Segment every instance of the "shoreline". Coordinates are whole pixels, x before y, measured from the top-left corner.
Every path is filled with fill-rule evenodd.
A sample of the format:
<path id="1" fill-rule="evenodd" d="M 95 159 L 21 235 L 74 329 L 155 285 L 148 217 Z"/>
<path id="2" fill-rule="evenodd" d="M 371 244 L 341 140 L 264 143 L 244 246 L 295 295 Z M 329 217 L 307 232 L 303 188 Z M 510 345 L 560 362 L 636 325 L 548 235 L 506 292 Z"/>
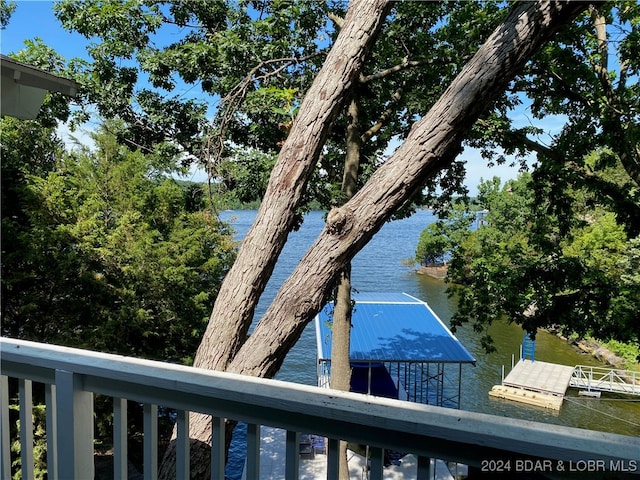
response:
<path id="1" fill-rule="evenodd" d="M 580 339 L 572 340 L 556 332 L 550 331 L 569 344 L 572 345 L 582 352 L 586 353 L 609 366 L 616 368 L 628 370 L 629 366 L 626 359 L 619 356 L 595 340 L 591 339 Z"/>
<path id="2" fill-rule="evenodd" d="M 632 365 L 640 366 L 637 361 L 630 365 L 628 360 L 619 356 L 596 340 L 592 339 L 571 339 L 561 333 L 559 329 L 555 328 L 547 328 L 543 330 L 557 336 L 568 344 L 572 345 L 580 351 L 587 354 L 611 367 L 626 370 L 632 369 Z M 447 274 L 448 267 L 446 265 L 428 266 L 422 265 L 414 271 L 420 275 L 426 275 L 437 279 L 444 280 Z"/>
<path id="3" fill-rule="evenodd" d="M 431 266 L 420 265 L 420 267 L 416 271 L 417 274 L 430 276 L 430 277 L 443 280 L 446 278 L 448 267 L 447 265 L 443 265 Z"/>

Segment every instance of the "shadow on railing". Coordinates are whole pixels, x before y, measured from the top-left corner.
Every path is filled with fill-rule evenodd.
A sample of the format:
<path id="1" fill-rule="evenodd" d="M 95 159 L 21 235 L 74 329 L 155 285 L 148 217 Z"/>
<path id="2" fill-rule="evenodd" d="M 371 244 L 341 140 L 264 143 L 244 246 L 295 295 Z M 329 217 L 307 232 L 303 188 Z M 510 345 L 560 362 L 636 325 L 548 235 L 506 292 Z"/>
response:
<path id="1" fill-rule="evenodd" d="M 286 429 L 286 479 L 297 478 L 299 461 L 299 431 L 327 437 L 326 456 L 326 479 L 337 479 L 338 441 L 343 440 L 367 446 L 371 455 L 369 479 L 384 478 L 384 449 L 410 453 L 417 457 L 417 479 L 431 478 L 430 457 L 467 464 L 490 475 L 499 471 L 544 473 L 555 477 L 580 472 L 581 478 L 590 473 L 596 478 L 602 478 L 604 470 L 614 474 L 613 479 L 640 473 L 640 438 L 532 422 L 281 382 L 75 349 L 3 338 L 0 342 L 1 378 L 0 478 L 11 478 L 8 377 L 18 379 L 22 478 L 33 478 L 32 383 L 44 384 L 46 403 L 47 471 L 49 479 L 92 479 L 94 466 L 93 435 L 93 393 L 114 398 L 114 478 L 127 478 L 127 399 L 144 404 L 144 477 L 156 478 L 158 458 L 157 432 L 158 406 L 177 408 L 177 478 L 189 478 L 187 412 L 200 412 L 213 416 L 212 480 L 224 479 L 224 435 L 224 418 L 235 419 L 248 424 L 247 479 L 260 479 L 260 424 Z"/>

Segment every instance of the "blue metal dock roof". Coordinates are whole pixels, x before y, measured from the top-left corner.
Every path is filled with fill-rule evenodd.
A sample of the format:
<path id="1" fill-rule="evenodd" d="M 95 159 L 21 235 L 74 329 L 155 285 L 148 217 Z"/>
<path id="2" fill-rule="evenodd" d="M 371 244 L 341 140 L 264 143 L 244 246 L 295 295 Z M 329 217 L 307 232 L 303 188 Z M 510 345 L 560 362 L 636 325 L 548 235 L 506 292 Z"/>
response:
<path id="1" fill-rule="evenodd" d="M 354 295 L 355 309 L 352 318 L 350 361 L 382 361 L 456 363 L 475 363 L 475 359 L 464 347 L 426 303 L 405 293 L 359 293 Z M 330 361 L 332 336 L 329 323 L 332 319 L 333 302 L 329 302 L 315 318 L 318 360 Z"/>

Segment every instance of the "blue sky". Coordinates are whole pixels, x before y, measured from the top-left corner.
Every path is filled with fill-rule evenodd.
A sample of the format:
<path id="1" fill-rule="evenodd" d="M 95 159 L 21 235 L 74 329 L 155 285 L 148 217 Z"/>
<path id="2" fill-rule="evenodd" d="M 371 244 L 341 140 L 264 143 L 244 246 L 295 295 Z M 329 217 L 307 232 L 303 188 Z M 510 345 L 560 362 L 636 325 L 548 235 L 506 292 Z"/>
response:
<path id="1" fill-rule="evenodd" d="M 15 52 L 23 48 L 25 40 L 40 37 L 44 43 L 52 47 L 65 58 L 80 57 L 88 59 L 84 48 L 87 44 L 87 40 L 79 34 L 65 31 L 55 17 L 52 10 L 52 2 L 42 1 L 18 0 L 16 9 L 6 29 L 0 32 L 1 38 L 0 48 L 3 54 Z"/>
<path id="2" fill-rule="evenodd" d="M 46 45 L 50 46 L 67 59 L 78 57 L 88 59 L 85 48 L 90 42 L 78 33 L 71 33 L 63 29 L 55 17 L 52 10 L 53 2 L 43 1 L 18 0 L 16 9 L 6 29 L 0 32 L 0 51 L 4 54 L 13 53 L 23 48 L 25 40 L 40 37 Z M 473 196 L 477 191 L 477 185 L 481 178 L 488 179 L 494 176 L 498 176 L 504 180 L 517 177 L 518 171 L 517 167 L 511 167 L 507 164 L 489 168 L 478 152 L 472 149 L 465 149 L 462 155 L 463 159 L 467 160 L 467 176 L 465 183 Z M 518 125 L 529 124 L 529 120 L 524 111 L 517 120 Z M 197 181 L 204 180 L 204 173 L 193 172 L 190 178 Z M 551 133 L 559 127 L 551 121 L 543 127 Z M 60 132 L 63 136 L 68 134 L 68 129 L 61 127 Z M 73 134 L 82 142 L 83 134 L 77 132 Z M 194 93 L 200 90 L 195 88 Z M 532 158 L 529 164 L 534 163 Z"/>

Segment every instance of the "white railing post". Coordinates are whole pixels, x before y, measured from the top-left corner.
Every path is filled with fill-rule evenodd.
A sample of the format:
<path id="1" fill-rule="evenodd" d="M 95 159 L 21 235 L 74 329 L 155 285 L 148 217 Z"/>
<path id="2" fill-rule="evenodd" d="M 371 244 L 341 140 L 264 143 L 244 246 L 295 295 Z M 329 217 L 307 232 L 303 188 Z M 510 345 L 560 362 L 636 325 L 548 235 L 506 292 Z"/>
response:
<path id="1" fill-rule="evenodd" d="M 286 444 L 285 448 L 286 452 L 285 457 L 285 476 L 286 480 L 298 480 L 299 476 L 299 450 L 300 434 L 297 432 L 287 430 L 286 435 Z"/>
<path id="2" fill-rule="evenodd" d="M 418 456 L 417 461 L 417 480 L 432 480 L 431 470 L 432 459 L 422 456 Z"/>
<path id="3" fill-rule="evenodd" d="M 246 480 L 258 480 L 260 477 L 260 453 L 261 431 L 261 426 L 257 424 L 247 424 L 247 443 L 246 466 Z"/>
<path id="4" fill-rule="evenodd" d="M 20 431 L 20 446 L 21 468 L 22 478 L 29 480 L 34 479 L 34 461 L 33 452 L 34 448 L 33 425 L 33 421 L 32 384 L 31 380 L 19 379 L 19 409 Z"/>
<path id="5" fill-rule="evenodd" d="M 190 476 L 190 446 L 189 423 L 189 412 L 184 410 L 177 410 L 177 438 L 175 439 L 176 445 L 176 479 L 181 480 L 179 479 L 189 480 Z"/>
<path id="6" fill-rule="evenodd" d="M 5 479 L 11 478 L 10 444 L 9 402 L 8 381 L 8 377 L 3 374 L 0 378 L 0 474 L 1 478 Z"/>
<path id="7" fill-rule="evenodd" d="M 214 416 L 212 419 L 212 434 L 211 457 L 211 480 L 224 479 L 225 467 L 225 419 L 223 418 Z"/>
<path id="8" fill-rule="evenodd" d="M 128 474 L 128 433 L 127 410 L 127 400 L 122 398 L 117 398 L 113 397 L 113 447 L 114 455 L 113 459 L 114 465 L 114 480 L 127 480 Z"/>
<path id="9" fill-rule="evenodd" d="M 339 472 L 339 440 L 333 438 L 329 438 L 327 448 L 327 479 L 333 479 L 338 478 Z"/>
<path id="10" fill-rule="evenodd" d="M 94 475 L 93 444 L 93 394 L 82 390 L 79 376 L 67 371 L 56 369 L 55 374 L 57 414 L 57 423 L 60 427 L 57 432 L 57 443 L 58 459 L 57 463 L 59 479 L 65 479 L 76 478 L 93 479 Z"/>
<path id="11" fill-rule="evenodd" d="M 56 411 L 57 413 L 56 400 L 56 386 L 53 384 L 45 384 L 46 423 L 47 457 L 47 477 L 53 479 L 58 479 L 57 460 L 57 430 L 58 428 Z"/>
<path id="12" fill-rule="evenodd" d="M 144 420 L 143 421 L 144 436 L 143 447 L 144 451 L 143 455 L 144 459 L 143 471 L 145 480 L 157 480 L 158 456 L 158 409 L 157 405 L 151 404 L 144 404 L 143 411 Z"/>
<path id="13" fill-rule="evenodd" d="M 384 463 L 383 459 L 384 453 L 384 449 L 377 447 L 369 447 L 370 461 L 370 473 L 369 480 L 383 480 L 383 471 Z"/>

